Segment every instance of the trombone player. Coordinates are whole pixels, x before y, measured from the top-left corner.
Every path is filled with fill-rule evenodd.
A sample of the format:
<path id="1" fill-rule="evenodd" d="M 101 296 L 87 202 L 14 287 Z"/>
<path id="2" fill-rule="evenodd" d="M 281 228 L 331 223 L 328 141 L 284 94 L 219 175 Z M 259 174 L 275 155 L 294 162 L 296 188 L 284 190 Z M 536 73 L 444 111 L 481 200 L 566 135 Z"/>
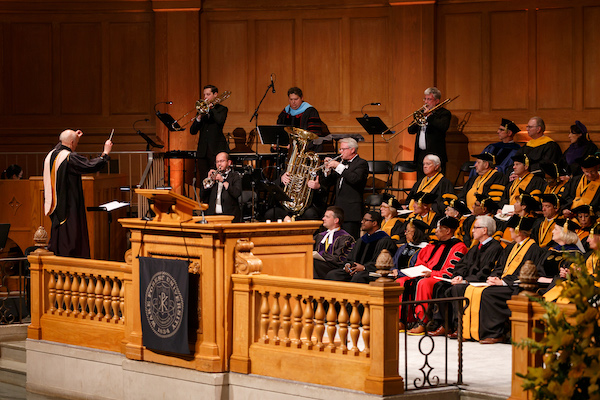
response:
<path id="1" fill-rule="evenodd" d="M 199 135 L 196 154 L 196 169 L 197 175 L 201 179 L 207 176 L 208 171 L 215 163 L 216 155 L 222 152 L 229 152 L 229 147 L 223 132 L 223 128 L 227 118 L 228 108 L 220 104 L 213 104 L 218 95 L 218 88 L 213 85 L 206 85 L 203 89 L 203 98 L 205 102 L 209 103 L 209 112 L 206 114 L 198 114 L 190 128 L 190 135 Z"/>
<path id="2" fill-rule="evenodd" d="M 423 127 L 418 124 L 412 124 L 408 129 L 409 134 L 416 135 L 415 141 L 414 160 L 417 170 L 417 180 L 422 179 L 424 175 L 423 170 L 423 160 L 426 155 L 431 154 L 437 155 L 441 161 L 441 172 L 445 174 L 445 165 L 447 161 L 446 144 L 446 133 L 449 127 L 451 119 L 451 113 L 443 107 L 439 107 L 428 115 L 428 112 L 438 105 L 441 99 L 441 91 L 435 87 L 429 87 L 424 91 L 423 106 L 420 110 L 415 113 L 415 119 L 421 111 L 426 117 L 426 123 Z"/>

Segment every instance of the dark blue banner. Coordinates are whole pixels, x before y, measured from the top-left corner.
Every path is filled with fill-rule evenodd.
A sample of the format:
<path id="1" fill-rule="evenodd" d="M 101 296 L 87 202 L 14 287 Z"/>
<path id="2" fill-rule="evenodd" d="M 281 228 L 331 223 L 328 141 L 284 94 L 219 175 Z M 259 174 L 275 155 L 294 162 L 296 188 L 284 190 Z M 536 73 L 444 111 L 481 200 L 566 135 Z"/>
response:
<path id="1" fill-rule="evenodd" d="M 139 257 L 140 275 L 140 307 L 142 322 L 143 345 L 149 349 L 184 354 L 190 354 L 188 343 L 188 293 L 189 289 L 188 262 L 184 260 L 178 260 L 155 258 Z"/>

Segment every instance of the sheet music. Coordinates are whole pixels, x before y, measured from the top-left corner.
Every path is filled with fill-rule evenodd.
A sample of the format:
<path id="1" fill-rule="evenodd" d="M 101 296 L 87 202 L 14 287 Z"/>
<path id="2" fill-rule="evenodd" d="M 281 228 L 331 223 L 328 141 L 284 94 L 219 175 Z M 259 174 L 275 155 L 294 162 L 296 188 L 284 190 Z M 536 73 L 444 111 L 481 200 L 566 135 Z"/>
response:
<path id="1" fill-rule="evenodd" d="M 102 207 L 106 209 L 106 211 L 111 211 L 124 207 L 128 206 L 130 204 L 127 202 L 112 201 L 104 204 L 102 204 L 98 207 Z"/>

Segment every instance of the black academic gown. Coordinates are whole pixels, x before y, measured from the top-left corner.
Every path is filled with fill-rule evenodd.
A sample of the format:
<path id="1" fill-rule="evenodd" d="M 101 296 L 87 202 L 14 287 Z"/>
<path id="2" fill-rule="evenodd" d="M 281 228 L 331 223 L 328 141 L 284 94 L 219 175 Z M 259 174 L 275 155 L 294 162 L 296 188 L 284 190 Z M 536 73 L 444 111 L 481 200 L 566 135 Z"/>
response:
<path id="1" fill-rule="evenodd" d="M 335 269 L 329 272 L 325 278 L 328 280 L 342 281 L 360 283 L 370 283 L 369 272 L 376 272 L 375 262 L 382 250 L 387 249 L 393 257 L 397 249 L 395 242 L 383 231 L 378 231 L 371 235 L 365 233 L 356 243 L 346 259 L 346 263 L 357 263 L 365 266 L 365 270 L 358 272 L 351 276 L 343 269 Z"/>
<path id="2" fill-rule="evenodd" d="M 81 175 L 96 172 L 102 169 L 107 162 L 109 156 L 99 157 L 90 160 L 72 151 L 69 147 L 59 144 L 53 149 L 50 163 L 53 163 L 57 155 L 64 149 L 72 153 L 59 167 L 57 173 L 57 179 L 54 183 L 57 197 L 56 202 L 56 209 L 49 215 L 52 223 L 49 248 L 55 255 L 85 258 L 90 258 L 89 238 Z"/>
<path id="3" fill-rule="evenodd" d="M 315 243 L 314 246 L 314 251 L 318 252 L 324 260 L 316 259 L 313 260 L 313 279 L 325 279 L 328 272 L 334 269 L 338 269 L 343 268 L 348 255 L 355 243 L 354 238 L 347 232 L 341 229 L 334 233 L 333 242 L 326 248 L 325 243 L 322 243 L 323 239 L 327 233 L 327 231 L 321 232 L 314 236 Z"/>

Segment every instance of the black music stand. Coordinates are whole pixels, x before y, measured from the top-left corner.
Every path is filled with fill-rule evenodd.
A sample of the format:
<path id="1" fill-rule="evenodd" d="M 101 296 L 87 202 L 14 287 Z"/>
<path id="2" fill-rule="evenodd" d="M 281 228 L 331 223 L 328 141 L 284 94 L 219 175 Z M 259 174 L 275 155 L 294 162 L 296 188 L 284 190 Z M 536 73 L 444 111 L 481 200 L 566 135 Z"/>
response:
<path id="1" fill-rule="evenodd" d="M 131 204 L 126 202 L 113 201 L 108 203 L 103 204 L 97 207 L 87 207 L 87 211 L 94 212 L 106 212 L 108 219 L 108 260 L 110 261 L 111 234 L 112 212 L 123 207 L 129 206 Z"/>
<path id="2" fill-rule="evenodd" d="M 356 118 L 357 120 L 367 133 L 372 136 L 372 156 L 373 166 L 375 161 L 375 135 L 379 135 L 384 132 L 389 133 L 394 133 L 389 130 L 385 123 L 378 117 L 370 117 L 365 114 L 365 116 L 360 118 Z M 375 173 L 373 167 L 372 176 L 372 189 L 373 195 L 375 192 Z"/>
<path id="3" fill-rule="evenodd" d="M 156 114 L 160 121 L 166 126 L 169 131 L 181 131 L 186 130 L 179 125 L 179 124 L 170 114 L 166 113 L 161 113 L 158 111 L 156 111 Z"/>
<path id="4" fill-rule="evenodd" d="M 275 145 L 277 157 L 276 162 L 276 176 L 279 177 L 281 168 L 280 152 L 279 150 L 280 146 L 286 146 L 290 143 L 288 134 L 285 130 L 286 126 L 282 125 L 263 125 L 257 127 L 258 134 L 260 137 L 262 144 Z"/>
<path id="5" fill-rule="evenodd" d="M 155 142 L 148 136 L 140 130 L 139 129 L 136 133 L 142 137 L 146 142 L 147 143 L 146 150 L 146 151 L 150 151 L 151 147 L 160 148 L 158 149 L 164 148 L 164 144 L 158 144 Z"/>
<path id="6" fill-rule="evenodd" d="M 267 196 L 271 196 L 274 200 L 279 202 L 288 201 L 293 201 L 284 191 L 281 187 L 277 185 L 272 183 L 258 181 L 256 185 L 258 191 L 266 192 Z"/>

